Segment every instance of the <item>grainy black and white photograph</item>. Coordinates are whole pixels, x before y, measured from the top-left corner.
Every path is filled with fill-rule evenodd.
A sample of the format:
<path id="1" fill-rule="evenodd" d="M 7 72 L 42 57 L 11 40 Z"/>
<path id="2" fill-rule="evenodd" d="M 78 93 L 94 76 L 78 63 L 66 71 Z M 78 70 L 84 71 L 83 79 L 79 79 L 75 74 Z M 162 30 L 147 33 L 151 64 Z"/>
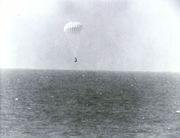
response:
<path id="1" fill-rule="evenodd" d="M 4 138 L 180 138 L 180 0 L 0 0 L 0 137 Z"/>

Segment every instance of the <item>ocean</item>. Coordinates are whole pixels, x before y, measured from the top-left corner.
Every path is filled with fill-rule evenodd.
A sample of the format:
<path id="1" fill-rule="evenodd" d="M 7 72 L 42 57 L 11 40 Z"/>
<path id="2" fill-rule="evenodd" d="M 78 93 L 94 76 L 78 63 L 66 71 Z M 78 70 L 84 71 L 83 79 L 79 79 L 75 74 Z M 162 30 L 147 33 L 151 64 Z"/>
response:
<path id="1" fill-rule="evenodd" d="M 176 73 L 161 73 L 139 72 L 121 72 L 99 71 L 80 71 L 36 70 L 1 70 L 0 97 L 1 110 L 0 114 L 1 120 L 1 138 L 180 138 L 180 74 Z"/>

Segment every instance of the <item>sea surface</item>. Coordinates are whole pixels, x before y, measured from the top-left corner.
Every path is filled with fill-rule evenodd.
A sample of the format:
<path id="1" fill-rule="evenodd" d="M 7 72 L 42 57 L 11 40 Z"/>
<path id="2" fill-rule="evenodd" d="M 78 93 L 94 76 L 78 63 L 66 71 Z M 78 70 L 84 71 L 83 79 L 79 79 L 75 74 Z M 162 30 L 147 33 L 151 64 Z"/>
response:
<path id="1" fill-rule="evenodd" d="M 0 114 L 1 138 L 180 138 L 180 74 L 176 73 L 121 72 L 77 71 L 34 70 L 1 70 L 0 82 Z"/>

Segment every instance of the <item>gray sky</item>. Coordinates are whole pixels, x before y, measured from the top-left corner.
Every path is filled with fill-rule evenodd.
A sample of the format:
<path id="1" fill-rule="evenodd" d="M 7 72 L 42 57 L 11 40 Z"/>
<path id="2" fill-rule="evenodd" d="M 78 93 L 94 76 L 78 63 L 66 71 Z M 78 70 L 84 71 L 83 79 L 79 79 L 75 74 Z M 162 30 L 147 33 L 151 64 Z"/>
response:
<path id="1" fill-rule="evenodd" d="M 112 70 L 135 71 L 180 71 L 180 38 L 180 20 L 179 3 L 175 0 L 113 0 L 74 0 L 1 0 L 0 7 L 0 18 L 1 22 L 0 26 L 1 68 L 27 68 L 50 69 L 71 69 L 94 70 Z M 70 21 L 80 21 L 83 25 L 83 29 L 80 35 L 80 40 L 81 40 L 78 52 L 78 56 L 79 62 L 75 64 L 72 52 L 68 47 L 69 43 L 63 30 L 64 24 Z"/>

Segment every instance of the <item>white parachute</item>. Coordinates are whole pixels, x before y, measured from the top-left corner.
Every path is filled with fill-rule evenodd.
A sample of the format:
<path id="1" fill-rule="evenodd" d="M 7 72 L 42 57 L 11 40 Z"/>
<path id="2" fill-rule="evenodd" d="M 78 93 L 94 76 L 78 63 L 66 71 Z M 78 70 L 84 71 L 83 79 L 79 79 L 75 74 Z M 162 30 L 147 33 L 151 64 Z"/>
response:
<path id="1" fill-rule="evenodd" d="M 69 33 L 75 34 L 79 34 L 81 32 L 82 28 L 82 24 L 79 22 L 70 22 L 66 24 L 65 24 L 64 28 L 64 32 Z"/>
<path id="2" fill-rule="evenodd" d="M 74 62 L 77 62 L 77 56 L 78 50 L 80 46 L 80 33 L 83 27 L 81 23 L 79 22 L 68 22 L 68 23 L 64 25 L 64 30 L 66 37 L 68 45 L 69 50 L 70 50 L 75 58 L 76 61 Z"/>

